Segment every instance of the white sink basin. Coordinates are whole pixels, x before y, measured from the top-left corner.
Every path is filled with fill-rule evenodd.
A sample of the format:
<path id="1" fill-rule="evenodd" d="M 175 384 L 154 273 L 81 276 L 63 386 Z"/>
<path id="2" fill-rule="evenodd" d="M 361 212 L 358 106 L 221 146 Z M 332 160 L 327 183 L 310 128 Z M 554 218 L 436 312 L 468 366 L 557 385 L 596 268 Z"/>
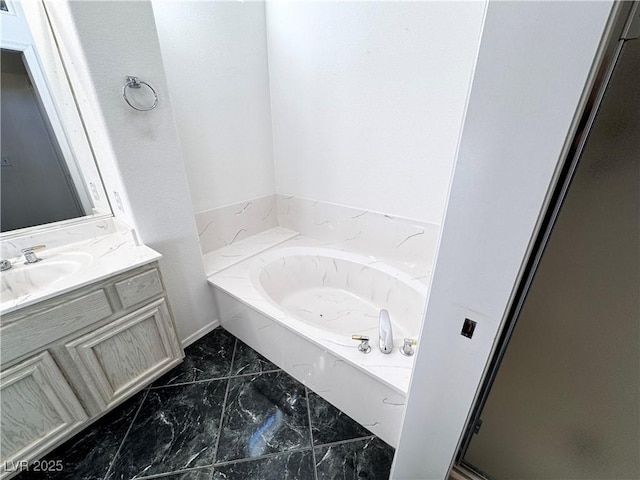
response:
<path id="1" fill-rule="evenodd" d="M 93 258 L 91 254 L 80 252 L 52 254 L 48 256 L 42 255 L 43 260 L 37 263 L 25 265 L 22 261 L 15 262 L 11 269 L 0 273 L 0 303 L 15 300 L 51 286 L 58 282 L 67 278 L 91 263 Z"/>

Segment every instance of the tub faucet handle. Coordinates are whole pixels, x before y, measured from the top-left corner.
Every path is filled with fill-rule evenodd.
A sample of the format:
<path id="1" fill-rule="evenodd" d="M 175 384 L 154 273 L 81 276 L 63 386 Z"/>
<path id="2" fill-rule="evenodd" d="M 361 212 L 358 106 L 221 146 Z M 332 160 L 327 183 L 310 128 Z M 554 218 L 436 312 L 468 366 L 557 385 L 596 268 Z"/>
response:
<path id="1" fill-rule="evenodd" d="M 411 356 L 415 353 L 412 347 L 418 344 L 416 339 L 404 338 L 404 343 L 402 347 L 400 349 L 401 354 L 405 356 Z"/>
<path id="2" fill-rule="evenodd" d="M 360 335 L 352 335 L 352 339 L 361 342 L 358 346 L 358 351 L 359 351 L 366 354 L 370 352 L 371 351 L 371 347 L 369 343 L 370 338 L 368 336 Z"/>

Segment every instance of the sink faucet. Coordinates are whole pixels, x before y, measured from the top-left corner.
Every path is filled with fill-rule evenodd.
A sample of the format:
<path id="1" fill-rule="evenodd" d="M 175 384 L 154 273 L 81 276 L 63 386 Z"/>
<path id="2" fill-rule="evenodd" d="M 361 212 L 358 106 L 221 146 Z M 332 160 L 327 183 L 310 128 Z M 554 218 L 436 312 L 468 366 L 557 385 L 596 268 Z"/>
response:
<path id="1" fill-rule="evenodd" d="M 43 260 L 36 255 L 35 251 L 40 250 L 46 247 L 46 245 L 37 245 L 26 248 L 22 249 L 21 251 L 25 258 L 25 264 L 31 264 Z"/>
<path id="2" fill-rule="evenodd" d="M 393 339 L 392 328 L 389 314 L 387 310 L 381 308 L 379 318 L 379 347 L 381 352 L 387 354 L 391 353 L 393 349 Z"/>

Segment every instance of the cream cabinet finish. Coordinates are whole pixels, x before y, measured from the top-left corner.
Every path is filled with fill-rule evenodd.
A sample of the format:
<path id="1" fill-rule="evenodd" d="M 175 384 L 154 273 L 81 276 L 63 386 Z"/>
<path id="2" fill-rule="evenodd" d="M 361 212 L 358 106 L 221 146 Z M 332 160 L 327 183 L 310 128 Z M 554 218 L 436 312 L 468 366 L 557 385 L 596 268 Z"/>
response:
<path id="1" fill-rule="evenodd" d="M 152 270 L 137 275 L 128 279 L 116 283 L 115 286 L 119 298 L 124 307 L 130 307 L 143 300 L 159 294 L 163 291 L 159 275 L 157 270 Z"/>
<path id="2" fill-rule="evenodd" d="M 29 458 L 33 458 L 49 447 L 57 444 L 78 426 L 85 422 L 88 417 L 80 403 L 49 353 L 46 351 L 5 371 L 0 374 L 0 397 L 1 401 L 0 420 L 0 455 L 2 459 L 0 466 L 0 475 L 6 476 L 14 470 L 19 461 Z"/>
<path id="3" fill-rule="evenodd" d="M 0 320 L 0 422 L 0 480 L 11 478 L 20 462 L 37 460 L 77 432 L 181 362 L 185 354 L 178 339 L 158 267 L 155 262 L 3 316 Z"/>
<path id="4" fill-rule="evenodd" d="M 23 355 L 59 339 L 69 335 L 86 325 L 88 311 L 95 322 L 111 316 L 113 312 L 104 290 L 100 289 L 77 298 L 63 302 L 41 312 L 26 316 L 19 321 L 10 322 L 5 326 L 0 327 L 1 341 L 0 357 L 3 365 Z"/>
<path id="5" fill-rule="evenodd" d="M 176 359 L 181 359 L 181 348 L 172 330 L 172 325 L 164 299 L 160 299 L 151 304 L 97 330 L 67 344 L 66 348 L 79 366 L 81 373 L 87 382 L 97 385 L 102 400 L 107 408 L 120 401 L 146 384 L 149 377 L 176 364 Z"/>

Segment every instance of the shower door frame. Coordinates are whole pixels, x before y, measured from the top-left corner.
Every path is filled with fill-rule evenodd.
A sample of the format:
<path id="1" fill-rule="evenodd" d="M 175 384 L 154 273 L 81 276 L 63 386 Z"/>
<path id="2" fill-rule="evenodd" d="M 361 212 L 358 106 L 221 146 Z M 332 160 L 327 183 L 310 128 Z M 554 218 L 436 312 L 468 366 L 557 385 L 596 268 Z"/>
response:
<path id="1" fill-rule="evenodd" d="M 479 429 L 481 424 L 480 417 L 504 357 L 532 283 L 577 168 L 596 116 L 610 82 L 625 41 L 637 37 L 640 30 L 640 0 L 634 2 L 615 2 L 610 15 L 605 31 L 580 103 L 576 112 L 576 120 L 567 141 L 566 153 L 562 156 L 560 170 L 551 189 L 550 199 L 524 267 L 523 274 L 512 298 L 504 325 L 497 342 L 494 355 L 491 359 L 464 432 L 450 475 L 451 480 L 485 480 L 490 477 L 474 469 L 471 465 L 464 462 L 464 457 L 474 435 Z"/>

